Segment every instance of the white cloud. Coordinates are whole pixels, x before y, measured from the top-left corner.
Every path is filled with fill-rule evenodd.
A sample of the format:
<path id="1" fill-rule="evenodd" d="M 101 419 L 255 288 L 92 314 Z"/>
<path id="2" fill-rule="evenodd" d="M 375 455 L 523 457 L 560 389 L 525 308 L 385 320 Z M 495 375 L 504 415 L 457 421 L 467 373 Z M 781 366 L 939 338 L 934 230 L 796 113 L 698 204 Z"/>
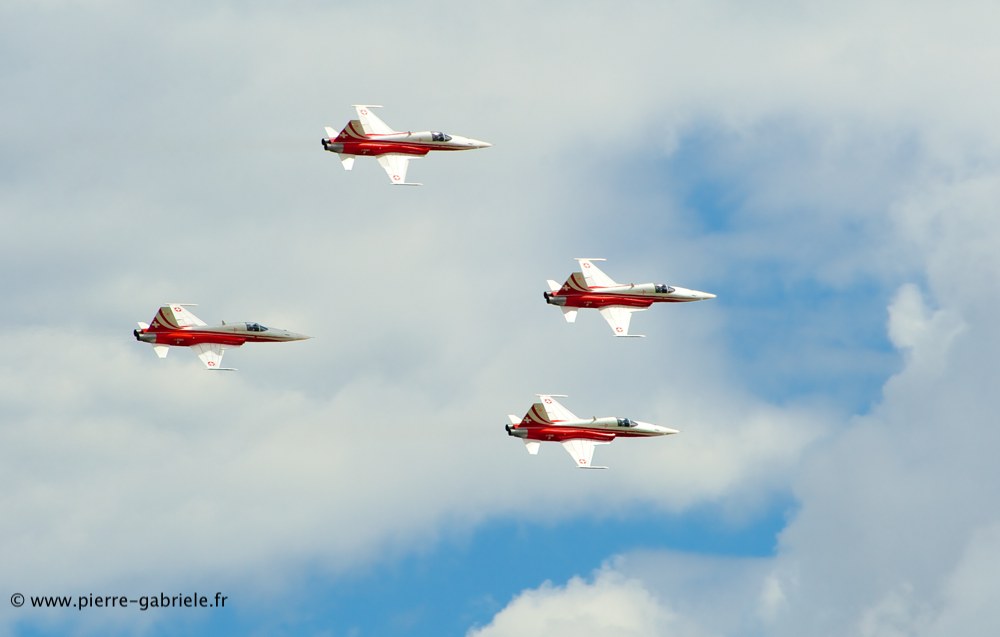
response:
<path id="1" fill-rule="evenodd" d="M 689 635 L 708 634 L 700 632 L 691 632 L 685 622 L 660 605 L 638 580 L 629 580 L 611 571 L 597 574 L 592 584 L 575 577 L 563 587 L 554 587 L 547 583 L 538 589 L 521 594 L 488 626 L 468 633 L 477 637 L 527 636 L 542 635 L 554 637 L 588 634 L 628 637 L 675 634 L 679 631 Z"/>

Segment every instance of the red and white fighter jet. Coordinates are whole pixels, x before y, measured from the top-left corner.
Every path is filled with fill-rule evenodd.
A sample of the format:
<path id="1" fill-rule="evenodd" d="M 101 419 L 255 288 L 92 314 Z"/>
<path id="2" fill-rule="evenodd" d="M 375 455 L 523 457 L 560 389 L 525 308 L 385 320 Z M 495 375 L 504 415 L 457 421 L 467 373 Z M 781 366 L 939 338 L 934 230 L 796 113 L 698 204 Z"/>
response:
<path id="1" fill-rule="evenodd" d="M 606 260 L 597 258 L 578 258 L 582 272 L 573 272 L 562 286 L 551 280 L 546 281 L 551 292 L 544 292 L 544 298 L 548 304 L 560 306 L 567 322 L 575 322 L 578 308 L 596 308 L 610 325 L 615 335 L 621 337 L 641 337 L 642 335 L 629 334 L 629 326 L 632 312 L 647 310 L 653 303 L 672 303 L 698 301 L 715 298 L 714 294 L 662 284 L 646 283 L 618 284 L 597 267 L 593 262 Z"/>
<path id="2" fill-rule="evenodd" d="M 491 143 L 436 131 L 408 132 L 395 131 L 369 110 L 382 107 L 375 105 L 354 105 L 359 118 L 350 121 L 338 135 L 332 127 L 324 127 L 328 136 L 321 140 L 324 150 L 337 153 L 345 170 L 352 170 L 356 156 L 374 156 L 385 171 L 394 185 L 422 185 L 414 182 L 405 182 L 409 159 L 425 156 L 430 151 L 456 151 L 491 147 Z"/>
<path id="3" fill-rule="evenodd" d="M 160 307 L 151 324 L 139 322 L 139 328 L 132 332 L 138 341 L 152 344 L 154 351 L 159 358 L 166 358 L 170 346 L 190 347 L 197 355 L 208 369 L 234 371 L 236 369 L 220 367 L 224 349 L 239 347 L 248 342 L 278 342 L 304 340 L 311 337 L 281 329 L 272 328 L 253 322 L 222 323 L 218 326 L 209 326 L 184 307 L 192 305 L 175 303 Z"/>
<path id="4" fill-rule="evenodd" d="M 583 419 L 578 417 L 557 401 L 554 395 L 539 395 L 540 401 L 533 404 L 522 420 L 513 415 L 508 416 L 511 424 L 505 426 L 508 435 L 523 439 L 528 453 L 537 455 L 541 441 L 555 441 L 561 443 L 579 468 L 607 469 L 603 466 L 595 466 L 591 464 L 595 446 L 608 444 L 618 437 L 629 437 L 636 438 L 677 434 L 678 430 L 626 418 L 610 417 Z"/>

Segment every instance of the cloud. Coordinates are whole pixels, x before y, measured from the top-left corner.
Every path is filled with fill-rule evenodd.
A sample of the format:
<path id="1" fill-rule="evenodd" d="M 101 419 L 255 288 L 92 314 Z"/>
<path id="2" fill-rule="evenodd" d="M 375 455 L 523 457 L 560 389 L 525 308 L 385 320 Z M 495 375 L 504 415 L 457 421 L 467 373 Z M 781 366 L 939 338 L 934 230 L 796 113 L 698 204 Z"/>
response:
<path id="1" fill-rule="evenodd" d="M 612 572 L 598 574 L 591 584 L 575 577 L 562 588 L 546 584 L 536 590 L 526 592 L 519 596 L 488 626 L 468 633 L 477 637 L 500 637 L 506 635 L 560 635 L 601 634 L 627 636 L 676 634 L 684 625 L 657 602 L 638 580 L 628 580 Z"/>

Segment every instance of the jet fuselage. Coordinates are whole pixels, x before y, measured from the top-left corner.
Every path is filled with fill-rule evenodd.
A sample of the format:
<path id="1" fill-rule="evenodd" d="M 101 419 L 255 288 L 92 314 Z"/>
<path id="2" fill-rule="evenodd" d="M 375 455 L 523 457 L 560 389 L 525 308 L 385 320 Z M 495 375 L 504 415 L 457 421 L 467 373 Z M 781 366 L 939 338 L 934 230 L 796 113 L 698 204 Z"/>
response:
<path id="1" fill-rule="evenodd" d="M 582 439 L 609 442 L 618 437 L 629 438 L 660 436 L 678 433 L 678 430 L 649 423 L 619 417 L 596 417 L 588 419 L 580 419 L 556 421 L 547 421 L 547 416 L 533 406 L 518 425 L 506 425 L 507 433 L 511 436 L 529 440 L 550 441 L 561 442 L 565 440 Z"/>
<path id="2" fill-rule="evenodd" d="M 203 344 L 218 344 L 236 348 L 248 342 L 280 342 L 304 340 L 310 337 L 285 330 L 266 327 L 257 323 L 247 323 L 241 322 L 216 326 L 173 328 L 165 328 L 155 324 L 149 328 L 133 330 L 133 334 L 138 341 L 154 344 L 176 346 L 191 346 Z"/>
<path id="3" fill-rule="evenodd" d="M 433 131 L 388 133 L 389 134 L 366 134 L 358 125 L 356 120 L 351 120 L 336 138 L 325 137 L 321 140 L 324 150 L 346 155 L 375 156 L 386 154 L 401 154 L 424 156 L 430 151 L 454 151 L 475 149 L 489 147 L 491 144 L 470 138 Z"/>
<path id="4" fill-rule="evenodd" d="M 646 284 L 633 284 L 604 288 L 567 289 L 566 285 L 558 293 L 544 292 L 546 303 L 559 306 L 581 308 L 600 308 L 610 306 L 620 306 L 642 308 L 648 308 L 654 303 L 672 303 L 689 302 L 716 298 L 713 294 L 666 285 L 650 283 Z"/>

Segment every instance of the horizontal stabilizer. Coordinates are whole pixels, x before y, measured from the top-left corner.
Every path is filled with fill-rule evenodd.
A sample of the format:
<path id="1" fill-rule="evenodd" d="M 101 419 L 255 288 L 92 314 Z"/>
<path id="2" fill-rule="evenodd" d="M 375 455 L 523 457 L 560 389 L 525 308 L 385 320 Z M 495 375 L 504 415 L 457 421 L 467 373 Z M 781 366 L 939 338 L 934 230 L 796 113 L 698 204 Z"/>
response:
<path id="1" fill-rule="evenodd" d="M 576 308 L 572 308 L 562 307 L 563 314 L 566 322 L 570 323 L 574 323 L 577 317 L 578 310 Z"/>
<path id="2" fill-rule="evenodd" d="M 332 127 L 326 126 L 325 129 L 328 138 L 331 140 L 335 139 L 338 135 L 338 133 Z"/>
<path id="3" fill-rule="evenodd" d="M 520 424 L 521 420 L 516 417 L 516 416 L 512 414 L 508 414 L 508 418 L 511 424 L 516 426 L 516 425 Z"/>
<path id="4" fill-rule="evenodd" d="M 237 368 L 225 367 L 213 367 L 209 368 L 206 368 L 206 371 L 238 371 Z"/>
<path id="5" fill-rule="evenodd" d="M 159 358 L 164 358 L 168 355 L 169 351 L 169 347 L 164 345 L 154 345 L 153 347 L 154 351 Z"/>
<path id="6" fill-rule="evenodd" d="M 533 455 L 537 455 L 540 447 L 540 442 L 536 440 L 525 440 L 525 447 L 529 454 Z"/>
<path id="7" fill-rule="evenodd" d="M 149 329 L 150 325 L 146 323 L 142 322 L 138 322 L 138 325 L 141 330 L 145 330 Z"/>
<path id="8" fill-rule="evenodd" d="M 583 469 L 609 469 L 609 467 L 607 466 L 578 466 L 578 468 Z"/>
<path id="9" fill-rule="evenodd" d="M 552 280 L 547 280 L 546 282 L 552 293 L 557 293 L 561 287 L 556 281 Z"/>
<path id="10" fill-rule="evenodd" d="M 343 166 L 346 171 L 349 171 L 353 169 L 355 159 L 355 155 L 340 154 L 339 156 Z"/>

